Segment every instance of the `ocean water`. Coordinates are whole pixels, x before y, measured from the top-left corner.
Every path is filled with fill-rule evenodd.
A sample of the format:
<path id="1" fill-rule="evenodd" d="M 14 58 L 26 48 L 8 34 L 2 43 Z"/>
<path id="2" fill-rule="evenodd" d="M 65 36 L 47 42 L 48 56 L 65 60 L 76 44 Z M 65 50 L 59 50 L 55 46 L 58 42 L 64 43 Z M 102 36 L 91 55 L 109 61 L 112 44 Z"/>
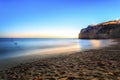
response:
<path id="1" fill-rule="evenodd" d="M 0 38 L 0 60 L 5 59 L 18 57 L 22 56 L 37 55 L 41 56 L 44 55 L 48 54 L 50 54 L 48 55 L 53 54 L 53 55 L 57 53 L 61 54 L 64 53 L 64 54 L 68 52 L 74 51 L 78 52 L 76 51 L 81 51 L 89 49 L 94 49 L 99 48 L 110 45 L 112 42 L 112 40 L 91 40 L 75 39 L 65 39 L 51 38 L 53 39 L 49 38 Z M 41 53 L 42 55 L 40 55 Z"/>

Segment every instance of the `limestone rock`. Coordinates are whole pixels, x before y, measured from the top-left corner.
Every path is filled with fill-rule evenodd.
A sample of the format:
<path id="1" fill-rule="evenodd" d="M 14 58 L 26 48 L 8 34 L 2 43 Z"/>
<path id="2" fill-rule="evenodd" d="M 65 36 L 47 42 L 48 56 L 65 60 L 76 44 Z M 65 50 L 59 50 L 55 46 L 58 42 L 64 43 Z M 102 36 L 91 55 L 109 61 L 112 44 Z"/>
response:
<path id="1" fill-rule="evenodd" d="M 120 20 L 113 20 L 115 21 L 110 21 L 101 23 L 96 25 L 90 25 L 86 28 L 82 29 L 80 33 L 79 34 L 79 39 L 105 39 L 116 38 L 120 38 Z"/>

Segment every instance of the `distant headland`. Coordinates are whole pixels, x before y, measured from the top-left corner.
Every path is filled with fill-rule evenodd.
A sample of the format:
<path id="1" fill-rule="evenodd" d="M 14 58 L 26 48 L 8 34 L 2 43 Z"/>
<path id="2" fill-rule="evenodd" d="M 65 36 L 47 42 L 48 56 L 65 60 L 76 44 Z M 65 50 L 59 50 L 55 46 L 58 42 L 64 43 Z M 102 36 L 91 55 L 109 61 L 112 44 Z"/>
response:
<path id="1" fill-rule="evenodd" d="M 88 25 L 88 27 L 81 30 L 78 37 L 80 39 L 109 39 L 116 38 L 120 38 L 120 18 L 119 20 L 115 20 L 109 21 L 94 25 Z"/>

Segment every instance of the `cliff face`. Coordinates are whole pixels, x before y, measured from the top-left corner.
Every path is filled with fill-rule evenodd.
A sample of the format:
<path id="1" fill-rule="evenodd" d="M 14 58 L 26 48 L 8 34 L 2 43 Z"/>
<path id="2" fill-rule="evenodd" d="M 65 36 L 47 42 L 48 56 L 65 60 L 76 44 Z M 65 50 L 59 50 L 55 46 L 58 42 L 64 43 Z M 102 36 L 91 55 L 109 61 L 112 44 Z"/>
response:
<path id="1" fill-rule="evenodd" d="M 86 28 L 82 29 L 79 34 L 79 39 L 103 39 L 116 38 L 120 38 L 120 20 L 113 20 L 115 21 L 111 21 L 102 23 L 95 25 L 90 25 Z"/>

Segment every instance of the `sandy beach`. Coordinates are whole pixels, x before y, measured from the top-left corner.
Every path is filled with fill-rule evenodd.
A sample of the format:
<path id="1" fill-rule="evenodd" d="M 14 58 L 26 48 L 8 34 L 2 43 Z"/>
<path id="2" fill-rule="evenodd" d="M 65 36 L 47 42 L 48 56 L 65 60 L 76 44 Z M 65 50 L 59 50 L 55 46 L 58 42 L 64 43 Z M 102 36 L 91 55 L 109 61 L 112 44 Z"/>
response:
<path id="1" fill-rule="evenodd" d="M 49 58 L 37 59 L 39 60 L 28 62 L 29 63 L 18 64 L 17 66 L 10 68 L 6 70 L 1 70 L 0 73 L 0 80 L 120 80 L 120 43 L 119 43 L 115 45 L 114 45 L 104 48 L 100 49 L 96 49 L 88 50 L 80 52 L 77 52 L 73 54 L 66 55 L 56 56 Z M 118 43 L 120 40 L 117 40 Z"/>

